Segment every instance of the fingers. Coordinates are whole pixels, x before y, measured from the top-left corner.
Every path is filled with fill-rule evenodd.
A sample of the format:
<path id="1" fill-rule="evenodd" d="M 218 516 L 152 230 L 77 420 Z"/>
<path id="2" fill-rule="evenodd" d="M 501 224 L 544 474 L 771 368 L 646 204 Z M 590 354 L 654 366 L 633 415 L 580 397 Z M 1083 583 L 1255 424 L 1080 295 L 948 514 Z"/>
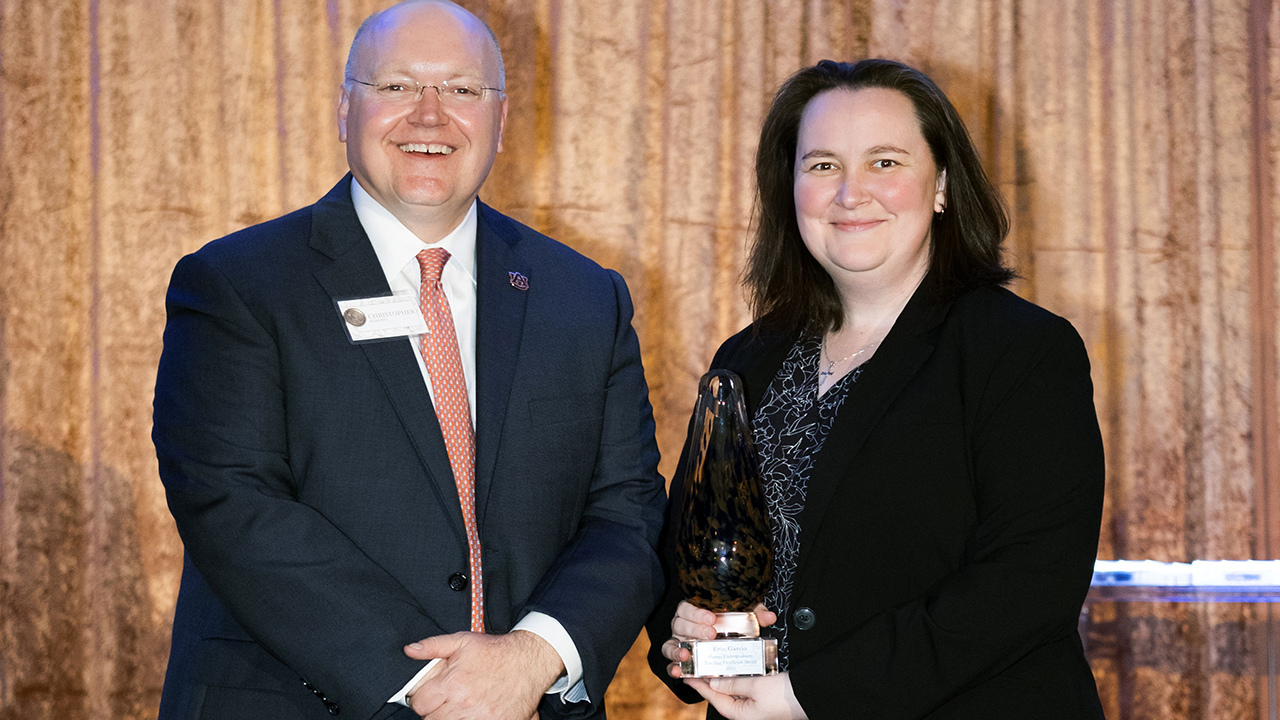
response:
<path id="1" fill-rule="evenodd" d="M 691 653 L 686 649 L 680 647 L 679 640 L 675 638 L 671 638 L 665 642 L 661 647 L 661 651 L 664 657 L 669 660 L 675 662 L 681 662 L 691 659 Z"/>
<path id="2" fill-rule="evenodd" d="M 750 688 L 745 681 L 750 678 L 722 677 L 707 678 L 707 683 L 710 688 L 716 692 L 738 698 L 747 696 Z"/>
<path id="3" fill-rule="evenodd" d="M 737 711 L 742 704 L 740 700 L 728 694 L 721 692 L 714 687 L 707 680 L 695 678 L 684 679 L 685 684 L 692 688 L 702 696 L 718 713 L 727 718 L 737 717 Z"/>
<path id="4" fill-rule="evenodd" d="M 678 606 L 676 613 L 672 620 L 672 636 L 682 640 L 710 640 L 715 638 L 716 632 L 714 627 L 715 617 L 714 613 L 694 606 L 683 600 Z"/>
<path id="5" fill-rule="evenodd" d="M 672 620 L 672 636 L 682 640 L 711 640 L 716 638 L 716 631 L 713 625 L 698 623 L 677 617 Z"/>
<path id="6" fill-rule="evenodd" d="M 705 699 L 710 700 L 709 696 L 717 694 L 704 679 L 698 678 L 686 678 L 684 681 L 685 685 L 693 689 L 697 692 Z"/>
<path id="7" fill-rule="evenodd" d="M 425 671 L 415 684 L 406 694 L 406 703 L 411 704 L 411 698 L 436 671 L 438 666 L 444 661 L 441 659 L 433 659 L 427 665 Z"/>
<path id="8" fill-rule="evenodd" d="M 442 672 L 445 658 L 450 656 L 456 651 L 461 639 L 453 636 L 435 636 L 404 646 L 404 653 L 412 659 L 432 661 L 426 666 L 427 670 L 414 686 L 406 695 L 405 701 L 419 716 L 425 716 L 438 710 L 446 700 L 444 696 L 432 690 L 432 686 L 427 682 Z"/>
<path id="9" fill-rule="evenodd" d="M 441 692 L 438 684 L 433 681 L 445 671 L 446 660 L 442 658 L 434 658 L 427 666 L 427 670 L 414 687 L 406 696 L 405 701 L 414 712 L 423 717 L 439 711 L 448 701 L 448 697 Z M 414 643 L 406 647 L 406 654 L 412 645 L 426 645 L 424 640 L 423 643 Z"/>
<path id="10" fill-rule="evenodd" d="M 711 695 L 722 695 L 728 698 L 740 699 L 748 697 L 752 687 L 742 681 L 751 679 L 749 678 L 720 677 L 704 678 L 691 678 L 685 678 L 685 684 L 693 688 L 709 700 Z"/>
<path id="11" fill-rule="evenodd" d="M 755 614 L 758 622 L 761 627 L 767 627 L 772 625 L 777 622 L 777 614 L 767 609 L 763 603 L 759 603 L 753 611 Z"/>
<path id="12" fill-rule="evenodd" d="M 735 677 L 698 679 L 689 678 L 683 681 L 705 698 L 723 717 L 740 720 L 757 720 L 765 718 L 795 720 L 806 720 L 807 715 L 796 699 L 787 672 L 770 676 Z"/>
<path id="13" fill-rule="evenodd" d="M 715 624 L 716 616 L 711 611 L 696 607 L 686 601 L 681 601 L 672 620 L 672 636 L 684 640 L 710 640 L 716 638 Z M 753 609 L 760 627 L 767 627 L 777 623 L 777 614 L 761 603 Z"/>
<path id="14" fill-rule="evenodd" d="M 467 642 L 470 633 L 463 632 L 450 635 L 443 635 L 427 638 L 405 646 L 404 651 L 408 657 L 419 660 L 425 660 L 452 656 L 463 645 Z"/>
<path id="15" fill-rule="evenodd" d="M 433 713 L 437 712 L 447 701 L 446 696 L 436 690 L 434 686 L 426 683 L 424 678 L 405 699 L 411 710 L 415 713 L 424 718 Z"/>
<path id="16" fill-rule="evenodd" d="M 753 678 L 710 678 L 706 680 L 685 680 L 686 684 L 693 686 L 719 714 L 727 718 L 742 718 L 748 715 L 760 715 L 752 710 L 755 701 L 751 694 Z M 705 689 L 694 686 L 695 682 L 701 683 Z"/>
<path id="17" fill-rule="evenodd" d="M 667 671 L 670 677 L 677 678 L 682 678 L 682 673 L 679 666 L 681 662 L 689 660 L 691 656 L 688 650 L 680 647 L 677 639 L 673 638 L 668 640 L 662 645 L 661 650 L 664 657 L 671 661 L 667 667 Z"/>
<path id="18" fill-rule="evenodd" d="M 464 718 L 503 718 L 517 720 L 536 714 L 538 702 L 563 669 L 558 654 L 547 642 L 534 634 L 518 631 L 504 635 L 489 635 L 466 633 L 430 638 L 406 648 L 406 652 L 422 655 L 432 653 L 448 653 L 431 675 L 411 696 L 411 707 L 419 716 L 453 720 Z"/>
<path id="19" fill-rule="evenodd" d="M 686 601 L 681 601 L 677 607 L 676 616 L 698 624 L 712 625 L 715 621 L 715 614 L 708 610 L 697 607 Z"/>

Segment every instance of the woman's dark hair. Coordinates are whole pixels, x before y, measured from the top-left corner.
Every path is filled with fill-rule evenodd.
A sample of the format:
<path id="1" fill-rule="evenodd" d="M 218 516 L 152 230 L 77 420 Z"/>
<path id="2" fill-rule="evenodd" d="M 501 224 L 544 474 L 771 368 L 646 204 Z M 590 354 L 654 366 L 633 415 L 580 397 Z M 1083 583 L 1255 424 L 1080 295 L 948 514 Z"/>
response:
<path id="1" fill-rule="evenodd" d="M 927 75 L 904 64 L 886 59 L 867 59 L 854 64 L 825 60 L 796 72 L 779 88 L 764 122 L 756 159 L 758 194 L 754 232 L 744 282 L 755 320 L 783 327 L 806 327 L 814 331 L 837 330 L 843 323 L 843 308 L 833 280 L 805 248 L 797 223 L 793 192 L 795 156 L 800 123 L 805 108 L 815 96 L 834 88 L 852 91 L 868 88 L 896 89 L 910 100 L 938 171 L 946 170 L 946 209 L 932 218 L 930 263 L 925 282 L 937 299 L 948 299 L 978 285 L 1007 283 L 1017 275 L 1002 263 L 1001 246 L 1010 228 L 1002 200 L 985 173 L 964 124 L 947 97 Z"/>

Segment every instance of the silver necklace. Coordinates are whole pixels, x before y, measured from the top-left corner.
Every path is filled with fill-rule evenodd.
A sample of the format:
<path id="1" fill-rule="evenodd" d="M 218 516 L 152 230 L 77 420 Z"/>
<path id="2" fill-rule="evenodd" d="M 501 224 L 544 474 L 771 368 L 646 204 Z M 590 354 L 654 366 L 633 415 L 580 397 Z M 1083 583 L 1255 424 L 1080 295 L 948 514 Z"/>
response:
<path id="1" fill-rule="evenodd" d="M 878 346 L 878 342 L 866 345 L 860 349 L 838 360 L 831 360 L 829 355 L 826 350 L 825 340 L 824 338 L 821 348 L 821 354 L 827 355 L 827 370 L 819 372 L 819 385 L 823 384 L 827 378 L 833 375 L 835 365 L 843 363 L 873 349 Z"/>

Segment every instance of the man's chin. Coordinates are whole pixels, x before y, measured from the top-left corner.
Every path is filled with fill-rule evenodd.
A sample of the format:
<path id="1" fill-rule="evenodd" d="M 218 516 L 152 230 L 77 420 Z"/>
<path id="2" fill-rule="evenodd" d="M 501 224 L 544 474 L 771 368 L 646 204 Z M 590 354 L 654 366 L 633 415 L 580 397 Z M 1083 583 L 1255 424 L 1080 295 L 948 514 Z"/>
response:
<path id="1" fill-rule="evenodd" d="M 436 226 L 443 224 L 451 226 L 461 222 L 475 197 L 474 195 L 467 196 L 452 192 L 418 190 L 413 192 L 399 192 L 394 195 L 390 203 L 383 203 L 384 207 L 411 229 L 416 231 L 425 224 Z"/>
<path id="2" fill-rule="evenodd" d="M 455 195 L 450 189 L 442 186 L 419 186 L 406 188 L 398 186 L 388 196 L 383 204 L 389 209 L 402 208 L 406 211 L 413 212 L 429 212 L 433 209 L 447 208 L 451 205 L 456 204 Z"/>

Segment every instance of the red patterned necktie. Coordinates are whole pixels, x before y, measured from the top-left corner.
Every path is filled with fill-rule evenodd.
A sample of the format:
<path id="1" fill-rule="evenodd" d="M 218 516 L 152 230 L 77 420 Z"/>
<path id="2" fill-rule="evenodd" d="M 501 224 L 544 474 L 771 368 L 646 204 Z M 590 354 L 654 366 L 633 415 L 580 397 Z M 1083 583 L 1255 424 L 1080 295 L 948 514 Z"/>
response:
<path id="1" fill-rule="evenodd" d="M 451 254 L 442 248 L 422 250 L 417 256 L 421 271 L 420 305 L 429 330 L 419 345 L 431 379 L 432 400 L 443 435 L 458 492 L 468 542 L 471 600 L 471 628 L 473 632 L 484 632 L 481 551 L 475 512 L 474 491 L 474 437 L 467 391 L 460 354 L 450 307 L 440 280 L 443 268 Z"/>

